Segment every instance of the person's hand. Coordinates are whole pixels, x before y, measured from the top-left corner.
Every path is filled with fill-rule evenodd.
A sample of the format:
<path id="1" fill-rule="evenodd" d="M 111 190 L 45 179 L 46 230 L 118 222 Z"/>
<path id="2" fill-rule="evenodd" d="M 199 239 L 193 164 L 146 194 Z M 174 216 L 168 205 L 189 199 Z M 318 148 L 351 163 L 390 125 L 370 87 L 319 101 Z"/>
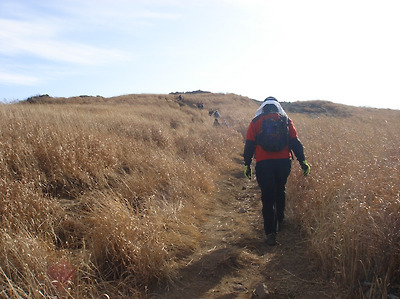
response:
<path id="1" fill-rule="evenodd" d="M 245 165 L 244 168 L 244 173 L 245 177 L 246 177 L 250 180 L 252 175 L 252 171 L 250 165 Z"/>
<path id="2" fill-rule="evenodd" d="M 310 165 L 306 162 L 308 161 L 303 160 L 305 161 L 300 162 L 300 165 L 303 171 L 304 176 L 307 176 L 310 172 Z"/>

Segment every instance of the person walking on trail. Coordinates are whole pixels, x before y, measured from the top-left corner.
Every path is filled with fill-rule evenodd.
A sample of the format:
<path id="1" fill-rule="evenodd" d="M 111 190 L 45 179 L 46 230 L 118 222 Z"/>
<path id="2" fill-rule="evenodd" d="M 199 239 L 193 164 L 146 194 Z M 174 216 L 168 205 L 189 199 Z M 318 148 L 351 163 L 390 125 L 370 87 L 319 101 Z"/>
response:
<path id="1" fill-rule="evenodd" d="M 278 101 L 273 97 L 267 97 L 258 109 L 255 116 L 248 127 L 244 151 L 244 174 L 250 180 L 252 175 L 251 165 L 254 154 L 256 161 L 256 176 L 257 182 L 261 190 L 262 212 L 264 223 L 264 228 L 266 235 L 266 244 L 271 245 L 276 245 L 276 234 L 284 219 L 285 203 L 285 186 L 291 170 L 291 160 L 293 151 L 300 164 L 304 175 L 307 176 L 310 171 L 310 167 L 305 158 L 303 146 L 298 137 L 297 132 L 291 119 L 290 120 Z"/>

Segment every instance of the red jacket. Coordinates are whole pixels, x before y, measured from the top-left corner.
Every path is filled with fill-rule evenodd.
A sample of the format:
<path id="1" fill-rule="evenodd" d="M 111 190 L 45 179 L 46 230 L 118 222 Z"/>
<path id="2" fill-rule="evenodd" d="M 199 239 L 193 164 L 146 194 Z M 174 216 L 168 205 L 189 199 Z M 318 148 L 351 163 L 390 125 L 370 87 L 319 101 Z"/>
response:
<path id="1" fill-rule="evenodd" d="M 255 152 L 256 162 L 269 159 L 288 159 L 292 157 L 292 155 L 288 145 L 286 148 L 281 151 L 277 152 L 270 152 L 263 150 L 261 146 L 256 143 L 256 137 L 259 133 L 261 128 L 262 120 L 268 118 L 273 117 L 277 119 L 280 116 L 276 113 L 271 113 L 267 114 L 262 114 L 253 119 L 250 124 L 247 131 L 246 139 L 246 143 L 244 156 L 245 164 L 250 165 L 252 157 Z M 297 132 L 293 124 L 292 120 L 289 119 L 288 123 L 289 133 L 289 143 L 294 140 L 298 140 Z"/>

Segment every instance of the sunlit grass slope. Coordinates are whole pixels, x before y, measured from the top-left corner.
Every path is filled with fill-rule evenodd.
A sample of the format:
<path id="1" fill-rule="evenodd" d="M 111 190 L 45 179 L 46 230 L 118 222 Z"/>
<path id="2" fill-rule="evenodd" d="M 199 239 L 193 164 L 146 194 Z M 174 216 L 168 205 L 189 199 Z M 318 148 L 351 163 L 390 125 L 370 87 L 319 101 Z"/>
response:
<path id="1" fill-rule="evenodd" d="M 233 120 L 248 107 L 248 99 L 233 95 L 200 95 L 184 96 L 180 102 L 177 95 L 145 95 L 141 96 L 124 96 L 110 99 L 82 97 L 67 99 L 39 98 L 35 103 L 0 105 L 0 222 L 0 265 L 1 297 L 22 298 L 48 296 L 55 292 L 51 280 L 66 280 L 62 286 L 75 298 L 89 297 L 98 298 L 103 293 L 113 296 L 134 296 L 143 293 L 150 284 L 173 276 L 174 259 L 194 249 L 201 240 L 198 229 L 203 209 L 207 208 L 207 198 L 214 189 L 214 181 L 218 174 L 232 165 L 232 156 L 242 149 L 242 135 L 237 131 L 241 124 Z M 215 127 L 207 109 L 219 109 L 225 124 L 221 127 Z M 56 277 L 51 277 L 48 272 L 60 263 L 64 263 Z M 63 273 L 67 266 L 75 269 L 73 275 Z M 199 100 L 205 105 L 204 110 L 196 107 Z"/>
<path id="2" fill-rule="evenodd" d="M 211 207 L 209 202 L 219 174 L 238 167 L 234 162 L 242 151 L 245 131 L 259 104 L 247 98 L 231 94 L 196 93 L 179 95 L 129 95 L 112 98 L 92 97 L 61 98 L 39 97 L 30 99 L 29 103 L 0 106 L 0 298 L 40 298 L 57 294 L 73 298 L 98 298 L 105 294 L 111 297 L 140 297 L 153 284 L 173 277 L 177 259 L 194 250 L 201 240 L 200 228 L 204 210 Z M 288 208 L 301 225 L 323 272 L 349 288 L 353 293 L 364 281 L 373 286 L 371 292 L 384 294 L 387 289 L 400 281 L 400 200 L 399 195 L 400 175 L 400 111 L 394 111 L 349 107 L 325 102 L 310 102 L 283 105 L 293 120 L 305 147 L 306 157 L 312 168 L 310 176 L 304 179 L 298 165 L 294 163 L 288 186 Z M 213 118 L 208 115 L 209 109 L 219 109 L 221 127 L 213 127 Z M 204 104 L 204 109 L 197 108 L 198 103 Z"/>
<path id="3" fill-rule="evenodd" d="M 318 103 L 327 108 L 324 114 L 307 113 L 291 114 L 305 146 L 307 159 L 311 165 L 312 172 L 310 178 L 302 179 L 300 173 L 293 174 L 288 184 L 291 201 L 290 206 L 311 241 L 311 248 L 328 277 L 334 278 L 351 291 L 369 291 L 370 295 L 385 298 L 388 287 L 399 288 L 400 276 L 400 117 L 400 111 L 395 111 L 339 106 L 332 110 L 326 105 Z M 305 104 L 306 110 L 310 109 L 310 105 Z"/>

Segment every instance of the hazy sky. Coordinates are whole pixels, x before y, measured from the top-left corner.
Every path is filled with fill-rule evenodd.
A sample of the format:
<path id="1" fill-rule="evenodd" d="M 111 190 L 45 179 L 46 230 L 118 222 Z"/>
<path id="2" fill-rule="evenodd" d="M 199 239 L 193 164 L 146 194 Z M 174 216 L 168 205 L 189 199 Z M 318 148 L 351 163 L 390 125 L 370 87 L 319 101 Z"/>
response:
<path id="1" fill-rule="evenodd" d="M 180 91 L 205 90 L 215 92 L 234 93 L 260 100 L 272 95 L 282 101 L 313 100 L 326 100 L 345 104 L 400 109 L 400 0 L 394 0 L 216 0 L 0 0 L 0 100 L 17 100 L 40 94 L 56 96 L 101 95 L 106 97 L 134 93 L 166 93 Z"/>

